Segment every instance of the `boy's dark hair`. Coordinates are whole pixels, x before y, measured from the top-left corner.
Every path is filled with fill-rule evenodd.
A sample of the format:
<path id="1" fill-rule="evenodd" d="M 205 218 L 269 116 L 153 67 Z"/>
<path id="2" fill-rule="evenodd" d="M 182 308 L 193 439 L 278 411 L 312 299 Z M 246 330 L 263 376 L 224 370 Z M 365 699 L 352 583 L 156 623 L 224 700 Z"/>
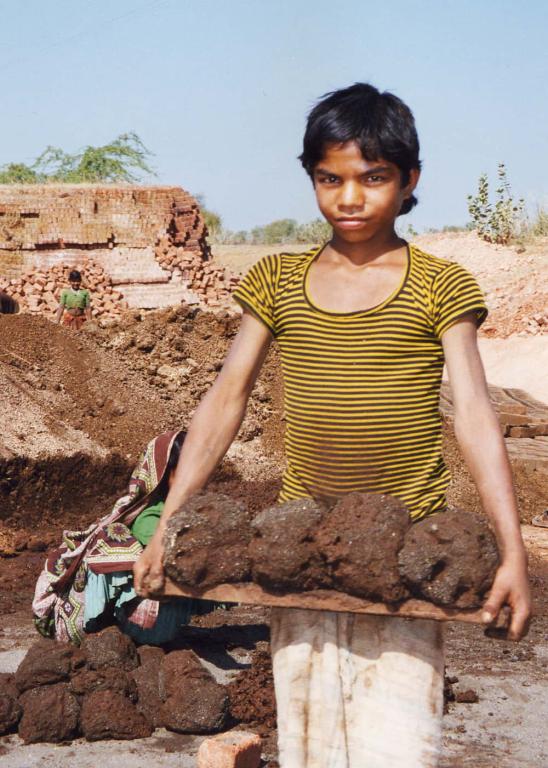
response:
<path id="1" fill-rule="evenodd" d="M 303 142 L 303 151 L 299 158 L 308 175 L 313 178 L 314 169 L 324 156 L 326 144 L 340 144 L 352 141 L 357 141 L 364 158 L 370 161 L 385 159 L 397 165 L 401 173 L 402 187 L 408 183 L 410 169 L 420 169 L 419 144 L 413 114 L 407 105 L 396 96 L 388 92 L 381 93 L 375 87 L 365 83 L 357 83 L 349 87 L 329 93 L 323 96 L 309 114 Z M 417 204 L 417 198 L 413 195 L 404 201 L 399 215 L 407 213 Z"/>
<path id="2" fill-rule="evenodd" d="M 69 282 L 74 281 L 81 281 L 82 279 L 81 273 L 77 270 L 72 270 L 69 275 Z"/>

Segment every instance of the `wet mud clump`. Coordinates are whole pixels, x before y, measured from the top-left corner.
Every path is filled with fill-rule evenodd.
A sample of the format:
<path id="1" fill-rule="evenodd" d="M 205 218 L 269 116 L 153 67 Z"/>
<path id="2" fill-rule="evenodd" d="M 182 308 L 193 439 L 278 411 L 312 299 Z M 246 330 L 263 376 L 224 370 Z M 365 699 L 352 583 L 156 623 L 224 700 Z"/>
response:
<path id="1" fill-rule="evenodd" d="M 484 519 L 455 508 L 417 522 L 406 534 L 404 544 L 399 554 L 399 566 L 402 576 L 414 595 L 439 605 L 466 608 L 480 607 L 483 597 L 492 584 L 498 564 L 498 552 L 495 538 Z"/>
<path id="2" fill-rule="evenodd" d="M 16 729 L 22 714 L 22 709 L 18 701 L 18 691 L 15 685 L 14 676 L 8 673 L 0 673 L 0 736 L 10 733 Z"/>
<path id="3" fill-rule="evenodd" d="M 49 640 L 43 639 L 35 643 L 28 651 L 15 673 L 14 682 L 17 689 L 20 693 L 41 686 L 67 681 L 73 671 L 81 668 L 84 662 L 84 656 L 79 649 L 68 643 L 55 643 Z"/>
<path id="4" fill-rule="evenodd" d="M 136 668 L 139 664 L 136 647 L 131 638 L 125 635 L 114 625 L 96 634 L 88 634 L 84 639 L 81 647 L 86 657 L 87 666 L 94 671 L 110 667 L 130 671 Z"/>
<path id="5" fill-rule="evenodd" d="M 318 546 L 324 558 L 335 589 L 362 598 L 387 602 L 398 602 L 409 596 L 409 592 L 401 580 L 398 568 L 398 552 L 402 546 L 405 534 L 410 525 L 408 510 L 400 501 L 391 496 L 371 493 L 352 493 L 341 499 L 326 515 L 317 533 Z"/>
<path id="6" fill-rule="evenodd" d="M 206 492 L 194 495 L 169 519 L 164 540 L 165 547 L 164 564 L 167 575 L 178 583 L 206 588 L 221 583 L 232 583 L 250 580 L 250 563 L 248 548 L 251 533 L 249 513 L 242 502 L 218 493 Z"/>
<path id="7" fill-rule="evenodd" d="M 86 695 L 83 701 L 81 717 L 81 729 L 84 736 L 88 741 L 94 741 L 106 739 L 120 739 L 124 740 L 146 737 L 152 735 L 153 727 L 135 707 L 129 699 L 121 693 L 111 690 L 96 690 Z"/>
<path id="8" fill-rule="evenodd" d="M 132 678 L 136 686 L 138 699 L 137 708 L 155 728 L 163 726 L 163 719 L 161 711 L 163 701 L 160 689 L 160 671 L 165 652 L 160 647 L 146 646 L 141 646 L 138 650 L 140 666 L 131 673 Z"/>
<path id="9" fill-rule="evenodd" d="M 58 683 L 50 685 L 45 685 L 28 690 L 20 697 L 19 701 L 23 709 L 23 713 L 19 728 L 19 735 L 25 743 L 48 742 L 58 743 L 74 738 L 78 732 L 80 707 L 77 697 L 70 692 L 67 683 Z"/>
<path id="10" fill-rule="evenodd" d="M 226 687 L 217 683 L 209 671 L 203 666 L 194 652 L 190 650 L 172 651 L 163 659 L 160 676 L 160 690 L 165 700 L 162 709 L 162 719 L 168 729 L 181 733 L 213 733 L 222 730 L 228 719 L 229 699 Z"/>
<path id="11" fill-rule="evenodd" d="M 264 510 L 255 517 L 252 523 L 253 537 L 250 546 L 253 580 L 266 589 L 276 591 L 302 591 L 329 586 L 322 558 L 316 546 L 315 535 L 324 515 L 324 509 L 311 499 L 299 499 L 276 505 Z"/>

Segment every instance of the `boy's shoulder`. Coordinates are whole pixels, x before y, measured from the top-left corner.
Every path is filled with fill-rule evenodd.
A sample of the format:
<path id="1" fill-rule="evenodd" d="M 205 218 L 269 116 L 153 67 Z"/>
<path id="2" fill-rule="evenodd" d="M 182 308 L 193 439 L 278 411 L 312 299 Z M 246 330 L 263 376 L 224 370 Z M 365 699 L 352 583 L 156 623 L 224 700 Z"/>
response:
<path id="1" fill-rule="evenodd" d="M 447 268 L 451 265 L 457 263 L 444 258 L 440 257 L 424 250 L 414 243 L 410 243 L 409 248 L 413 257 L 417 262 L 434 271 L 439 272 Z"/>
<path id="2" fill-rule="evenodd" d="M 319 245 L 302 251 L 281 251 L 262 257 L 259 262 L 269 263 L 280 267 L 289 268 L 310 262 L 318 253 L 323 246 Z"/>

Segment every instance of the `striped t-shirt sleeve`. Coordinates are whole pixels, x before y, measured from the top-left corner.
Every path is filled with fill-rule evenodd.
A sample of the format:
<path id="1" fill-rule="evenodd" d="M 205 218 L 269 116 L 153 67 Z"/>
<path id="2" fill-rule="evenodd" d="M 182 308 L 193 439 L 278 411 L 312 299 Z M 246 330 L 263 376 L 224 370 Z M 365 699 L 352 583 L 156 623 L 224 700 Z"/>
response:
<path id="1" fill-rule="evenodd" d="M 434 329 L 437 337 L 441 338 L 444 332 L 462 317 L 469 313 L 474 314 L 478 328 L 483 323 L 488 313 L 483 294 L 475 278 L 459 264 L 452 263 L 436 276 L 433 285 L 433 303 Z"/>
<path id="2" fill-rule="evenodd" d="M 265 256 L 253 265 L 247 274 L 239 284 L 233 295 L 234 299 L 243 307 L 248 309 L 260 319 L 275 336 L 276 330 L 274 311 L 274 302 L 279 271 L 279 256 Z"/>

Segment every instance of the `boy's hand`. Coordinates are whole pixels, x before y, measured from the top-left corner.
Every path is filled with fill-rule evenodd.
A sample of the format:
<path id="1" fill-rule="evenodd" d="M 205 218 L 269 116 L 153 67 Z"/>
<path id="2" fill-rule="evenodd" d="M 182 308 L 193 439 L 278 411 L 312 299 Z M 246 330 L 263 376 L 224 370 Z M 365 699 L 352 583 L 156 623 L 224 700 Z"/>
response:
<path id="1" fill-rule="evenodd" d="M 508 605 L 511 611 L 511 624 L 507 635 L 510 640 L 518 641 L 527 634 L 531 615 L 531 599 L 526 556 L 513 561 L 503 562 L 498 569 L 488 598 L 483 607 L 482 619 L 484 623 L 488 625 L 494 622 L 503 606 Z"/>
<path id="2" fill-rule="evenodd" d="M 153 593 L 160 591 L 163 587 L 165 581 L 163 563 L 163 556 L 164 550 L 163 546 L 162 535 L 157 531 L 133 567 L 134 581 L 134 587 L 137 594 L 141 597 L 148 597 Z"/>

